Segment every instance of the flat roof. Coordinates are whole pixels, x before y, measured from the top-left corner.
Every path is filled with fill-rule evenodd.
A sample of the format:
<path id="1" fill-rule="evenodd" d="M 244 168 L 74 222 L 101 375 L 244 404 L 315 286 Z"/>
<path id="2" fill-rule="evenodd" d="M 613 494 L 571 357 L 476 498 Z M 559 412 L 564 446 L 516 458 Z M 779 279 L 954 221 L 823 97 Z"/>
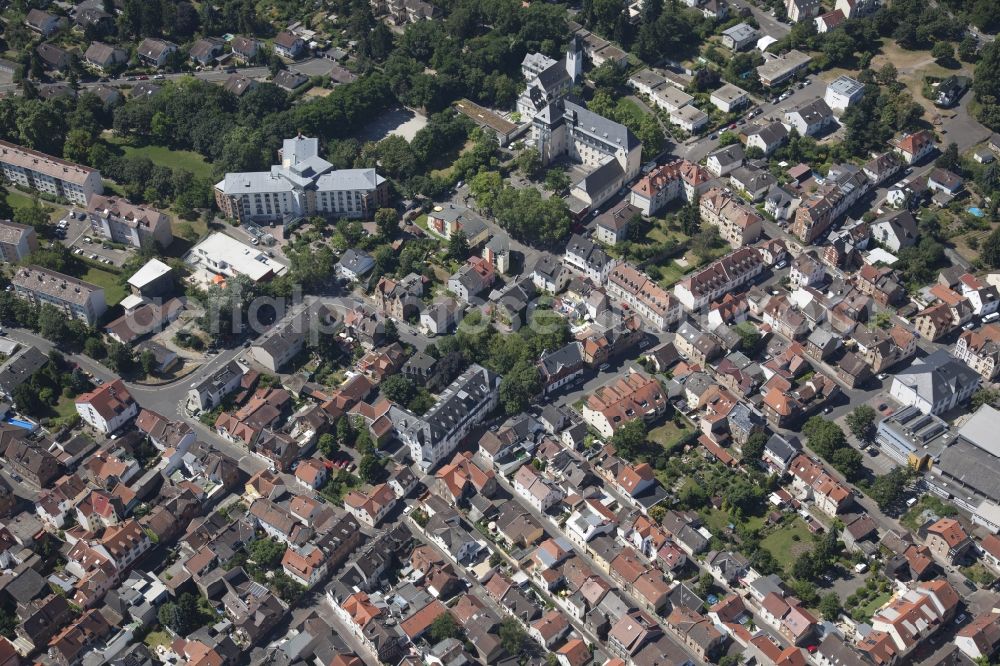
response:
<path id="1" fill-rule="evenodd" d="M 190 255 L 193 261 L 210 269 L 219 268 L 224 271 L 228 268 L 234 273 L 245 275 L 255 281 L 261 280 L 270 274 L 279 275 L 286 271 L 286 267 L 270 258 L 263 252 L 223 233 L 217 232 L 208 237 L 192 249 Z M 215 263 L 215 267 L 206 263 L 207 258 Z M 226 266 L 219 266 L 220 262 Z"/>
<path id="2" fill-rule="evenodd" d="M 516 125 L 495 113 L 467 99 L 462 99 L 454 102 L 454 106 L 459 112 L 468 117 L 478 124 L 484 125 L 503 135 L 508 135 L 516 129 Z"/>

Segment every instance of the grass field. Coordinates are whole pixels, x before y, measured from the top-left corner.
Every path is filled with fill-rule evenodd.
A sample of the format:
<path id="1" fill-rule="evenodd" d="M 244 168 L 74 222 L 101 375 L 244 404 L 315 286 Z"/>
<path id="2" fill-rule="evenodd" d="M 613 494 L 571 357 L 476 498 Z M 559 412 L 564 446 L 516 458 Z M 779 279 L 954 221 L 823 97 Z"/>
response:
<path id="1" fill-rule="evenodd" d="M 454 163 L 458 157 L 472 149 L 475 144 L 473 140 L 469 138 L 459 151 L 442 154 L 431 166 L 436 168 L 431 169 L 430 175 L 439 177 L 447 180 L 451 178 Z"/>
<path id="2" fill-rule="evenodd" d="M 200 155 L 192 151 L 173 150 L 164 146 L 155 145 L 133 146 L 123 142 L 111 141 L 123 151 L 126 156 L 134 156 L 147 157 L 155 164 L 169 167 L 173 169 L 182 169 L 190 171 L 197 177 L 212 177 L 214 168 Z"/>
<path id="3" fill-rule="evenodd" d="M 676 442 L 688 433 L 691 429 L 684 427 L 679 427 L 672 421 L 667 421 L 666 423 L 652 430 L 648 433 L 648 437 L 649 441 L 654 442 L 667 449 L 671 448 Z"/>
<path id="4" fill-rule="evenodd" d="M 87 272 L 82 275 L 80 279 L 104 288 L 105 292 L 105 299 L 108 307 L 116 305 L 127 295 L 126 289 L 119 283 L 117 275 L 108 271 L 93 267 L 89 267 Z"/>
<path id="5" fill-rule="evenodd" d="M 6 203 L 14 209 L 30 206 L 32 199 L 28 194 L 12 188 L 8 190 L 6 197 Z"/>
<path id="6" fill-rule="evenodd" d="M 702 514 L 706 525 L 713 534 L 723 534 L 729 532 L 729 525 L 739 522 L 743 524 L 749 529 L 758 529 L 762 527 L 764 522 L 763 518 L 755 516 L 747 516 L 737 521 L 727 512 L 722 510 L 713 508 L 703 511 Z"/>
<path id="7" fill-rule="evenodd" d="M 787 572 L 799 557 L 812 549 L 812 542 L 811 535 L 804 521 L 796 515 L 791 522 L 786 522 L 779 528 L 767 535 L 761 542 L 761 546 L 770 551 L 779 564 Z"/>

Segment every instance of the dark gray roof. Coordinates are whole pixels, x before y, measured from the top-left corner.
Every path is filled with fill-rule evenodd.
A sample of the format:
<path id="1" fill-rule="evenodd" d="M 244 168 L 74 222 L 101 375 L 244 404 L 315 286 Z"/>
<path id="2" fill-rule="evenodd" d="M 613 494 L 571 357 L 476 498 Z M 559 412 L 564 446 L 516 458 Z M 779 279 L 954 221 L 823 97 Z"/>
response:
<path id="1" fill-rule="evenodd" d="M 591 111 L 585 107 L 570 100 L 565 100 L 564 105 L 567 119 L 576 123 L 578 128 L 606 143 L 622 146 L 629 150 L 637 147 L 641 144 L 628 128 L 623 125 Z"/>
<path id="2" fill-rule="evenodd" d="M 574 233 L 571 237 L 567 244 L 566 249 L 567 254 L 571 253 L 581 258 L 587 265 L 599 270 L 608 264 L 612 260 L 601 247 L 586 237 Z"/>
<path id="3" fill-rule="evenodd" d="M 581 342 L 573 341 L 560 348 L 548 353 L 543 353 L 540 358 L 539 362 L 546 374 L 551 375 L 559 373 L 565 367 L 576 368 L 581 367 L 583 363 Z"/>
<path id="4" fill-rule="evenodd" d="M 914 390 L 918 396 L 935 406 L 949 396 L 961 392 L 971 384 L 979 382 L 981 376 L 968 366 L 952 356 L 944 349 L 940 349 L 924 358 L 915 360 L 909 367 L 896 372 L 895 379 Z"/>
<path id="5" fill-rule="evenodd" d="M 35 347 L 29 346 L 12 357 L 0 369 L 0 389 L 9 394 L 28 379 L 34 373 L 47 363 L 48 357 Z"/>
<path id="6" fill-rule="evenodd" d="M 730 164 L 743 161 L 744 157 L 744 151 L 741 144 L 732 144 L 718 149 L 708 154 L 709 159 L 713 157 L 718 161 L 721 166 L 726 166 Z"/>
<path id="7" fill-rule="evenodd" d="M 797 438 L 786 439 L 778 434 L 773 434 L 766 443 L 765 450 L 786 463 L 791 461 L 794 456 L 798 454 L 801 449 L 801 445 Z"/>
<path id="8" fill-rule="evenodd" d="M 338 266 L 353 273 L 358 275 L 366 273 L 374 267 L 374 261 L 368 253 L 351 248 L 346 251 L 338 262 Z"/>
<path id="9" fill-rule="evenodd" d="M 618 160 L 610 159 L 589 173 L 574 186 L 577 187 L 591 195 L 596 195 L 605 190 L 614 183 L 624 177 L 624 172 Z"/>

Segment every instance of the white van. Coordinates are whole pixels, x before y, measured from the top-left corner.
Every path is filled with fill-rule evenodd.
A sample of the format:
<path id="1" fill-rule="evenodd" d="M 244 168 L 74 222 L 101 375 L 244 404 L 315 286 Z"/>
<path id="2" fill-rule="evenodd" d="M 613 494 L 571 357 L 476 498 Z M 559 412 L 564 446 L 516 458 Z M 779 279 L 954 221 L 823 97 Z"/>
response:
<path id="1" fill-rule="evenodd" d="M 983 317 L 982 320 L 985 323 L 993 322 L 1000 318 L 1000 313 L 994 312 Z"/>

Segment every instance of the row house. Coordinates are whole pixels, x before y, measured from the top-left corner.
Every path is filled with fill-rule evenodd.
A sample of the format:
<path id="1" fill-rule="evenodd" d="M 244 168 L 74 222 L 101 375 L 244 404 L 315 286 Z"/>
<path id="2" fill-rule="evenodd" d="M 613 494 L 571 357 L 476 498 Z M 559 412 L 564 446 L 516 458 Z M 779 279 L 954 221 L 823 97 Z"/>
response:
<path id="1" fill-rule="evenodd" d="M 814 637 L 819 625 L 818 620 L 792 597 L 785 597 L 776 592 L 771 592 L 761 601 L 759 610 L 761 618 L 770 625 L 777 629 L 780 634 L 796 646 L 801 646 Z"/>
<path id="2" fill-rule="evenodd" d="M 926 528 L 926 544 L 935 558 L 949 565 L 956 565 L 965 561 L 974 548 L 974 543 L 956 519 L 952 518 L 942 518 Z"/>
<path id="3" fill-rule="evenodd" d="M 545 512 L 563 499 L 563 493 L 555 484 L 546 479 L 529 464 L 525 464 L 520 467 L 512 480 L 512 484 L 515 491 L 529 502 L 528 503 L 538 511 Z"/>
<path id="4" fill-rule="evenodd" d="M 700 613 L 682 606 L 674 608 L 665 619 L 666 625 L 672 634 L 701 660 L 706 661 L 714 661 L 716 656 L 720 653 L 726 642 L 726 636 L 720 632 L 708 618 Z"/>
<path id="5" fill-rule="evenodd" d="M 916 335 L 899 324 L 894 324 L 888 331 L 878 328 L 857 327 L 852 336 L 857 345 L 857 350 L 862 356 L 873 372 L 879 373 L 913 356 L 917 349 L 917 339 Z"/>
<path id="6" fill-rule="evenodd" d="M 590 278 L 595 284 L 602 285 L 607 282 L 609 272 L 615 267 L 617 261 L 606 254 L 602 248 L 592 241 L 578 234 L 573 234 L 567 244 L 564 255 L 563 260 L 566 265 Z"/>
<path id="7" fill-rule="evenodd" d="M 1000 307 L 1000 294 L 996 286 L 985 283 L 973 275 L 966 273 L 960 277 L 957 285 L 949 285 L 958 289 L 963 296 L 968 299 L 972 306 L 975 316 L 985 316 L 997 312 Z"/>
<path id="8" fill-rule="evenodd" d="M 712 176 L 702 167 L 686 160 L 676 160 L 667 164 L 657 167 L 638 181 L 632 188 L 630 194 L 630 203 L 639 209 L 642 214 L 648 216 L 656 215 L 670 202 L 680 199 L 689 202 L 706 191 Z"/>
<path id="9" fill-rule="evenodd" d="M 936 580 L 922 583 L 894 598 L 874 615 L 871 621 L 872 631 L 859 646 L 863 652 L 869 652 L 869 646 L 876 648 L 879 642 L 885 640 L 892 648 L 892 653 L 899 659 L 903 659 L 919 645 L 928 639 L 943 627 L 948 625 L 955 613 L 960 600 L 957 593 L 946 580 Z"/>
<path id="10" fill-rule="evenodd" d="M 993 323 L 987 324 L 976 330 L 964 331 L 956 342 L 952 353 L 972 369 L 982 376 L 984 381 L 990 382 L 996 377 L 1000 368 L 1000 325 Z"/>
<path id="11" fill-rule="evenodd" d="M 344 497 L 344 508 L 360 522 L 371 527 L 378 526 L 385 517 L 394 507 L 396 503 L 396 496 L 391 487 L 384 483 L 376 486 L 367 494 L 357 491 L 351 491 Z"/>
<path id="12" fill-rule="evenodd" d="M 674 295 L 686 309 L 693 311 L 699 310 L 725 294 L 747 283 L 762 272 L 764 264 L 759 251 L 755 248 L 743 247 L 732 252 L 674 285 Z"/>
<path id="13" fill-rule="evenodd" d="M 792 461 L 789 472 L 792 476 L 792 488 L 801 499 L 811 499 L 821 511 L 832 517 L 836 517 L 840 513 L 853 504 L 853 496 L 850 490 L 838 482 L 824 469 L 822 465 L 808 458 L 805 454 L 801 454 Z"/>
<path id="14" fill-rule="evenodd" d="M 613 267 L 608 276 L 607 283 L 608 295 L 619 298 L 641 316 L 662 330 L 666 330 L 672 324 L 680 320 L 682 313 L 679 301 L 647 275 L 628 263 L 622 263 Z"/>
<path id="15" fill-rule="evenodd" d="M 585 421 L 596 429 L 605 437 L 611 437 L 621 425 L 637 418 L 642 418 L 648 422 L 659 418 L 666 410 L 666 395 L 658 380 L 638 371 L 631 372 L 594 391 L 583 405 L 582 414 Z"/>
<path id="16" fill-rule="evenodd" d="M 853 275 L 852 282 L 857 289 L 871 298 L 884 307 L 898 305 L 906 298 L 906 292 L 895 272 L 890 267 L 865 264 Z"/>
<path id="17" fill-rule="evenodd" d="M 703 332 L 693 321 L 684 321 L 678 328 L 674 341 L 674 345 L 679 353 L 692 362 L 704 367 L 717 358 L 722 354 L 722 349 L 717 338 L 712 334 Z"/>
<path id="18" fill-rule="evenodd" d="M 415 273 L 411 273 L 404 278 L 397 280 L 384 276 L 379 280 L 373 293 L 373 297 L 377 307 L 385 316 L 400 321 L 407 321 L 419 315 L 422 308 L 422 298 L 425 292 L 426 278 Z"/>
<path id="19" fill-rule="evenodd" d="M 756 242 L 762 233 L 762 218 L 755 210 L 732 195 L 718 188 L 713 188 L 704 194 L 699 202 L 701 220 L 718 228 L 721 236 L 735 249 Z"/>
<path id="20" fill-rule="evenodd" d="M 789 229 L 803 243 L 812 243 L 818 238 L 824 236 L 829 228 L 852 206 L 871 189 L 871 183 L 861 170 L 851 165 L 842 164 L 831 167 L 824 183 L 820 190 L 805 199 L 796 212 L 795 220 Z"/>
<path id="21" fill-rule="evenodd" d="M 541 355 L 538 362 L 538 366 L 543 386 L 543 392 L 547 394 L 564 386 L 581 376 L 586 365 L 583 358 L 583 344 L 578 341 L 574 341 L 552 352 L 546 350 Z"/>

